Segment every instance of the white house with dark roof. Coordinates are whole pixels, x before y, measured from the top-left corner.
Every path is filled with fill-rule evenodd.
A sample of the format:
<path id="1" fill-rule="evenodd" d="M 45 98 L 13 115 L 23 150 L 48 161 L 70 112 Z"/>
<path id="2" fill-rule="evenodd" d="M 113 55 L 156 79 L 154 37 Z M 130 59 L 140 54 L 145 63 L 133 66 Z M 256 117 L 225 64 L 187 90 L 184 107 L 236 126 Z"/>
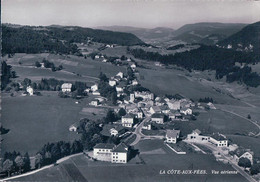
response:
<path id="1" fill-rule="evenodd" d="M 100 144 L 96 144 L 93 149 L 93 157 L 99 160 L 104 161 L 111 161 L 111 152 L 115 147 L 115 145 L 114 144 L 104 143 L 98 143 Z"/>
<path id="2" fill-rule="evenodd" d="M 70 83 L 66 83 L 62 84 L 61 88 L 62 90 L 62 92 L 71 92 L 72 84 Z"/>
<path id="3" fill-rule="evenodd" d="M 112 153 L 111 160 L 112 163 L 127 163 L 129 151 L 129 147 L 124 143 L 121 143 L 115 147 L 111 152 Z"/>
<path id="4" fill-rule="evenodd" d="M 145 122 L 142 127 L 142 129 L 151 130 L 151 123 L 149 122 Z"/>
<path id="5" fill-rule="evenodd" d="M 165 115 L 161 113 L 154 113 L 151 117 L 151 121 L 156 122 L 158 124 L 163 124 L 164 123 Z"/>
<path id="6" fill-rule="evenodd" d="M 122 126 L 131 128 L 133 126 L 134 122 L 134 116 L 132 114 L 128 114 L 124 116 L 122 116 L 121 120 Z"/>
<path id="7" fill-rule="evenodd" d="M 227 136 L 221 135 L 223 134 L 215 133 L 217 134 L 212 134 L 214 135 L 210 136 L 209 141 L 211 143 L 214 145 L 216 145 L 218 147 L 227 147 L 228 145 L 228 141 L 226 137 Z"/>
<path id="8" fill-rule="evenodd" d="M 169 143 L 177 143 L 177 139 L 178 139 L 180 134 L 180 130 L 166 130 L 166 142 Z"/>
<path id="9" fill-rule="evenodd" d="M 188 108 L 183 108 L 185 109 L 181 109 L 180 112 L 181 113 L 183 113 L 185 115 L 191 115 L 192 113 L 192 109 Z"/>
<path id="10" fill-rule="evenodd" d="M 123 126 L 119 125 L 117 126 L 116 126 L 110 129 L 110 135 L 113 136 L 117 136 L 122 134 L 126 132 L 126 130 Z"/>

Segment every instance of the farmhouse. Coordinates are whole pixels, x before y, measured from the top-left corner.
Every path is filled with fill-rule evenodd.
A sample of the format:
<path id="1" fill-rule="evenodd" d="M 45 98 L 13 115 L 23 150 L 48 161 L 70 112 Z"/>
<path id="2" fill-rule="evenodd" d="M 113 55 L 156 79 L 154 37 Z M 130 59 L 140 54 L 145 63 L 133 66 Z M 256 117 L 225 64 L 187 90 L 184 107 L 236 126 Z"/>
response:
<path id="1" fill-rule="evenodd" d="M 182 109 L 181 108 L 180 113 L 183 113 L 185 115 L 191 115 L 192 114 L 192 110 L 189 108 L 185 108 L 187 109 Z"/>
<path id="2" fill-rule="evenodd" d="M 174 120 L 181 119 L 182 119 L 182 116 L 179 111 L 175 110 L 170 110 L 170 112 L 168 114 L 170 119 Z"/>
<path id="3" fill-rule="evenodd" d="M 93 149 L 93 157 L 99 160 L 104 161 L 111 161 L 111 152 L 115 147 L 115 145 L 114 144 L 102 143 L 98 143 L 100 144 L 96 144 Z"/>
<path id="4" fill-rule="evenodd" d="M 90 105 L 97 106 L 99 105 L 99 100 L 95 99 L 96 100 L 91 101 Z"/>
<path id="5" fill-rule="evenodd" d="M 119 145 L 114 148 L 111 152 L 112 152 L 112 156 L 111 161 L 113 163 L 127 163 L 128 158 L 129 148 L 125 143 L 120 143 Z"/>
<path id="6" fill-rule="evenodd" d="M 180 101 L 176 100 L 169 100 L 167 103 L 169 108 L 175 110 L 179 110 L 180 108 Z"/>
<path id="7" fill-rule="evenodd" d="M 177 139 L 179 138 L 180 130 L 166 130 L 166 142 L 169 143 L 177 143 Z"/>
<path id="8" fill-rule="evenodd" d="M 168 106 L 166 105 L 163 105 L 159 106 L 159 107 L 162 113 L 167 114 L 171 111 L 170 110 Z"/>
<path id="9" fill-rule="evenodd" d="M 120 72 L 115 76 L 118 76 L 122 79 L 124 75 L 122 72 Z"/>
<path id="10" fill-rule="evenodd" d="M 142 125 L 142 129 L 151 130 L 151 123 L 145 122 L 143 126 Z"/>
<path id="11" fill-rule="evenodd" d="M 123 126 L 119 125 L 116 126 L 110 129 L 110 135 L 113 136 L 117 136 L 122 134 L 126 132 L 126 130 Z"/>
<path id="12" fill-rule="evenodd" d="M 138 85 L 138 81 L 136 79 L 132 81 L 132 85 Z"/>
<path id="13" fill-rule="evenodd" d="M 164 122 L 165 115 L 161 113 L 154 113 L 151 117 L 151 119 L 152 121 L 157 123 L 158 124 L 163 124 Z"/>
<path id="14" fill-rule="evenodd" d="M 91 91 L 94 92 L 98 90 L 98 84 L 95 84 L 91 86 Z"/>
<path id="15" fill-rule="evenodd" d="M 72 84 L 70 83 L 66 83 L 62 84 L 61 88 L 62 90 L 62 92 L 71 92 Z"/>
<path id="16" fill-rule="evenodd" d="M 187 135 L 187 140 L 194 142 L 208 142 L 208 141 L 210 137 L 201 135 L 201 131 L 197 129 L 196 129 L 192 131 L 192 133 Z"/>
<path id="17" fill-rule="evenodd" d="M 72 124 L 69 128 L 69 132 L 70 131 L 76 132 L 77 131 L 77 127 L 78 127 L 76 123 Z"/>
<path id="18" fill-rule="evenodd" d="M 151 108 L 150 106 L 150 113 L 152 114 L 157 113 L 161 113 L 161 111 L 160 107 L 156 106 L 152 106 Z"/>
<path id="19" fill-rule="evenodd" d="M 115 80 L 111 79 L 109 81 L 109 85 L 113 87 L 114 86 L 115 86 L 117 82 Z"/>
<path id="20" fill-rule="evenodd" d="M 133 64 L 130 66 L 133 71 L 137 70 L 136 69 L 136 66 L 137 65 Z"/>
<path id="21" fill-rule="evenodd" d="M 28 95 L 32 96 L 34 92 L 32 87 L 30 86 L 29 85 L 26 89 L 26 91 L 30 94 Z"/>
<path id="22" fill-rule="evenodd" d="M 134 116 L 132 114 L 128 114 L 124 116 L 123 115 L 121 119 L 122 125 L 122 126 L 126 127 L 130 127 L 131 128 L 133 126 L 134 122 Z"/>
<path id="23" fill-rule="evenodd" d="M 223 135 L 218 133 L 219 134 L 214 134 L 209 138 L 209 142 L 217 146 L 218 147 L 226 147 L 228 146 L 228 142 L 227 138 Z"/>

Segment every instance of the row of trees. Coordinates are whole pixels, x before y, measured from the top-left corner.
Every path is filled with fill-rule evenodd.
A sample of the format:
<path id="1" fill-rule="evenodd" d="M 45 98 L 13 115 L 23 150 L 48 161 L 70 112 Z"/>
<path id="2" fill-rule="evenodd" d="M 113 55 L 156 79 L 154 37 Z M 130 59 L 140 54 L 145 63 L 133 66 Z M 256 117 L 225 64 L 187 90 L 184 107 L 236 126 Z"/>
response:
<path id="1" fill-rule="evenodd" d="M 209 97 L 204 97 L 206 98 L 201 98 L 200 97 L 199 102 L 207 103 L 211 102 L 212 103 L 215 101 L 213 99 Z"/>

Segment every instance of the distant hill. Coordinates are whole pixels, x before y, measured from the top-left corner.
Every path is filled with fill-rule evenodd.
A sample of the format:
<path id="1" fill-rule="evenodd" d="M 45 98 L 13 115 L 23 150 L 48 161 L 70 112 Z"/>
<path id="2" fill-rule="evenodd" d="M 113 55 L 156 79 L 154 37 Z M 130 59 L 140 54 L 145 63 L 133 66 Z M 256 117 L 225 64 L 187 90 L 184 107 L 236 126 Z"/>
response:
<path id="1" fill-rule="evenodd" d="M 260 21 L 249 25 L 245 27 L 240 31 L 234 34 L 222 41 L 217 44 L 220 46 L 226 48 L 231 48 L 236 50 L 245 51 L 252 51 L 257 54 L 260 55 Z"/>
<path id="2" fill-rule="evenodd" d="M 174 40 L 180 40 L 184 41 L 188 43 L 203 43 L 207 45 L 213 45 L 218 42 L 239 31 L 244 27 L 246 26 L 246 24 L 242 24 L 224 23 L 196 23 L 194 24 L 188 24 L 183 26 L 175 31 L 174 32 Z"/>
<path id="3" fill-rule="evenodd" d="M 17 52 L 34 53 L 42 52 L 49 51 L 47 52 L 68 53 L 77 53 L 77 46 L 73 43 L 77 42 L 79 43 L 91 41 L 109 44 L 114 44 L 130 46 L 133 45 L 142 45 L 146 44 L 134 35 L 130 33 L 117 32 L 109 31 L 78 27 L 70 26 L 56 26 L 58 25 L 42 27 L 44 26 L 37 27 L 33 26 L 16 26 L 8 24 L 4 24 L 2 27 L 3 42 L 2 40 L 3 48 L 3 53 L 13 53 Z"/>
<path id="4" fill-rule="evenodd" d="M 101 27 L 96 27 L 99 29 L 114 31 L 120 32 L 124 32 L 131 33 L 135 35 L 141 39 L 143 40 L 150 39 L 154 39 L 166 37 L 171 36 L 173 35 L 174 29 L 169 28 L 165 27 L 159 27 L 151 29 L 146 28 L 142 28 L 127 26 L 103 26 Z"/>

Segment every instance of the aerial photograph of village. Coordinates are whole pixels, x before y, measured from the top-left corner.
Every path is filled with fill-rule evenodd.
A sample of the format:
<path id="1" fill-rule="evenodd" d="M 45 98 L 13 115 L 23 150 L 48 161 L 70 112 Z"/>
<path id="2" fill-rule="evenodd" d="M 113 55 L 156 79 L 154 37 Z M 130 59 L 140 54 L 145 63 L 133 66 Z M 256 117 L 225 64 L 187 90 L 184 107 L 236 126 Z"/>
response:
<path id="1" fill-rule="evenodd" d="M 1 76 L 0 115 L 0 181 L 81 182 L 260 182 L 260 1 L 236 0 L 182 1 L 178 0 L 42 0 L 1 0 Z"/>

